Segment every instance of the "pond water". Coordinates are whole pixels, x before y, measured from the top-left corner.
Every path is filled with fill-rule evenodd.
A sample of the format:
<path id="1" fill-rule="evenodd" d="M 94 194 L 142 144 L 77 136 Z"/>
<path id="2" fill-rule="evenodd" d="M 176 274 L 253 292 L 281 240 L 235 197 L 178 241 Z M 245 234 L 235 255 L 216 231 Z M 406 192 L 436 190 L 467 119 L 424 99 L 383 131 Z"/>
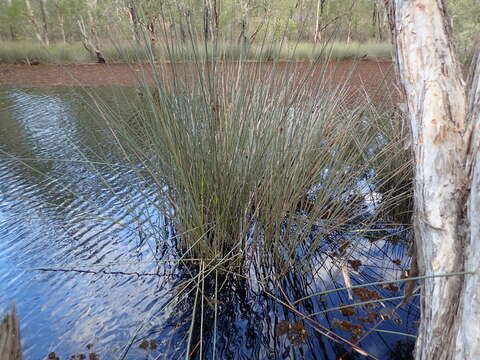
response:
<path id="1" fill-rule="evenodd" d="M 191 324 L 194 294 L 180 299 L 176 296 L 186 273 L 174 260 L 178 256 L 171 238 L 176 235 L 168 220 L 157 210 L 155 189 L 147 183 L 140 187 L 138 175 L 123 163 L 116 147 L 108 143 L 97 125 L 89 97 L 79 89 L 57 87 L 40 89 L 0 88 L 0 315 L 6 313 L 14 301 L 20 318 L 24 359 L 44 359 L 53 351 L 61 360 L 93 354 L 102 359 L 171 359 L 185 357 L 188 330 Z M 203 320 L 202 351 L 204 357 L 213 358 L 226 359 L 367 359 L 345 343 L 332 341 L 299 316 L 259 289 L 238 279 L 230 279 L 218 297 L 218 319 L 206 313 Z M 312 317 L 326 332 L 331 331 L 347 339 L 360 340 L 359 347 L 380 359 L 410 359 L 419 317 L 418 298 L 414 297 L 405 305 L 399 306 L 400 299 L 336 310 L 332 308 L 357 302 L 402 296 L 402 285 L 369 287 L 371 293 L 356 291 L 352 300 L 345 290 L 315 297 L 295 305 L 304 314 L 321 313 Z M 335 265 L 335 254 L 351 247 L 350 269 L 353 284 L 399 279 L 410 264 L 405 243 L 410 233 L 399 227 L 392 229 L 380 224 L 370 235 L 331 234 L 308 273 L 288 275 L 280 284 L 271 284 L 271 293 L 285 302 L 280 286 L 291 301 L 325 290 L 344 287 L 342 274 Z M 122 100 L 134 95 L 133 90 L 105 87 L 94 90 L 121 115 L 128 116 L 130 111 Z M 199 358 L 199 346 L 192 346 L 190 357 Z M 357 330 L 359 339 L 352 338 Z"/>

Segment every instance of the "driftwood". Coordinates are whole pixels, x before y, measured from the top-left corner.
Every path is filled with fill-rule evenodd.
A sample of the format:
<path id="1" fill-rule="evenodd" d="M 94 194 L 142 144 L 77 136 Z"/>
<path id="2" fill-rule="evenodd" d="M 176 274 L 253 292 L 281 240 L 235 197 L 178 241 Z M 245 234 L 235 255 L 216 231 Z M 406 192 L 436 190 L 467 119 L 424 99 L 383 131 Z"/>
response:
<path id="1" fill-rule="evenodd" d="M 11 313 L 7 314 L 0 325 L 0 360 L 22 360 L 21 351 L 20 335 L 19 326 L 19 322 L 17 317 L 15 305 L 13 305 Z"/>

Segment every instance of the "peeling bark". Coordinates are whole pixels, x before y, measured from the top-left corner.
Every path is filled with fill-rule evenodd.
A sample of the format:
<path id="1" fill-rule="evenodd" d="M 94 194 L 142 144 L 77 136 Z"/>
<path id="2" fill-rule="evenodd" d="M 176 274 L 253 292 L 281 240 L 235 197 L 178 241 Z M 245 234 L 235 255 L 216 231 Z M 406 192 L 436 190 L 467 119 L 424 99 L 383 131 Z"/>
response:
<path id="1" fill-rule="evenodd" d="M 456 57 L 444 0 L 385 0 L 392 31 L 398 75 L 407 100 L 416 163 L 414 188 L 415 196 L 415 237 L 420 275 L 428 276 L 447 273 L 479 270 L 480 244 L 480 223 L 478 219 L 480 208 L 480 172 L 476 160 L 478 152 L 478 107 L 479 75 L 478 66 L 472 76 L 469 101 L 459 62 Z M 423 282 L 422 316 L 416 348 L 416 359 L 480 359 L 480 279 L 476 274 L 457 277 L 429 278 Z"/>

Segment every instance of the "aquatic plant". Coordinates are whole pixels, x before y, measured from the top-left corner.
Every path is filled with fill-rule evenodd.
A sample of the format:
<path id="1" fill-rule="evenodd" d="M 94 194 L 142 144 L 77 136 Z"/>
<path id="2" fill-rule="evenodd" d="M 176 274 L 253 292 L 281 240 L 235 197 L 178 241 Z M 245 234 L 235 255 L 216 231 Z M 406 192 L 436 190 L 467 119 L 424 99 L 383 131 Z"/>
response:
<path id="1" fill-rule="evenodd" d="M 150 54 L 150 68 L 142 73 L 138 99 L 132 100 L 135 114 L 124 117 L 97 104 L 100 111 L 123 151 L 141 174 L 155 183 L 164 208 L 162 212 L 169 214 L 179 234 L 178 246 L 184 256 L 217 263 L 229 258 L 228 269 L 238 271 L 248 260 L 257 259 L 263 264 L 276 265 L 278 273 L 315 252 L 326 234 L 354 223 L 366 230 L 370 222 L 377 220 L 381 209 L 389 207 L 389 197 L 398 202 L 397 198 L 381 191 L 385 187 L 396 188 L 396 180 L 402 171 L 404 157 L 398 158 L 396 150 L 403 145 L 405 132 L 396 132 L 393 137 L 389 131 L 379 132 L 380 128 L 403 120 L 386 112 L 375 112 L 371 100 L 351 102 L 352 97 L 359 98 L 364 94 L 349 87 L 350 74 L 343 76 L 343 81 L 333 80 L 336 71 L 333 67 L 315 62 L 308 66 L 291 63 L 251 63 L 242 60 L 232 63 L 220 61 L 223 48 L 208 40 L 200 47 L 192 34 L 190 44 L 193 61 L 187 64 L 174 62 L 157 64 L 152 50 Z M 165 37 L 165 56 L 175 60 L 186 46 L 170 37 Z"/>

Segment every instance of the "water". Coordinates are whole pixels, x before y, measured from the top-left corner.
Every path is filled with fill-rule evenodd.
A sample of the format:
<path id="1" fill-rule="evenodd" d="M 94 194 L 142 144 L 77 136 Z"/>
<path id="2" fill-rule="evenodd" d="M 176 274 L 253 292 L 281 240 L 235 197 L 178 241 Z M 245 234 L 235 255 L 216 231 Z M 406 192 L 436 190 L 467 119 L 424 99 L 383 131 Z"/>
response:
<path id="1" fill-rule="evenodd" d="M 54 351 L 62 360 L 74 355 L 95 353 L 102 359 L 178 358 L 184 356 L 192 314 L 194 294 L 177 301 L 178 290 L 185 279 L 185 270 L 174 262 L 178 255 L 171 239 L 175 234 L 167 219 L 158 210 L 154 186 L 138 186 L 145 179 L 127 167 L 117 149 L 107 141 L 96 121 L 88 97 L 79 90 L 59 87 L 48 89 L 0 89 L 0 314 L 4 314 L 15 301 L 19 315 L 25 359 L 41 359 Z M 218 324 L 216 334 L 216 358 L 221 359 L 343 359 L 365 358 L 347 345 L 331 341 L 299 316 L 263 292 L 253 280 L 229 279 L 218 297 L 218 319 L 213 318 L 211 311 L 205 311 L 202 350 L 207 359 L 213 355 L 214 321 Z M 267 284 L 268 292 L 284 301 L 280 287 L 291 301 L 322 290 L 344 286 L 342 275 L 334 265 L 340 258 L 333 256 L 347 240 L 356 245 L 352 258 L 361 262 L 350 264 L 350 268 L 358 266 L 358 274 L 351 273 L 353 284 L 398 278 L 410 265 L 404 242 L 408 233 L 379 226 L 378 232 L 372 232 L 369 237 L 356 237 L 351 234 L 332 234 L 306 274 L 291 274 L 280 284 Z M 415 335 L 419 316 L 418 299 L 414 298 L 409 304 L 392 311 L 399 301 L 385 301 L 370 308 L 358 307 L 353 315 L 337 310 L 313 316 L 320 325 L 348 339 L 353 335 L 348 327 L 350 322 L 365 329 L 373 327 L 367 320 L 368 316 L 389 316 L 376 329 Z M 358 346 L 381 359 L 408 359 L 414 338 L 398 334 L 372 331 Z M 341 305 L 361 301 L 357 295 L 352 302 L 344 291 L 302 302 L 297 307 L 301 313 L 315 313 Z M 96 90 L 108 104 L 126 117 L 131 111 L 119 95 L 135 96 L 132 90 L 106 87 Z M 383 298 L 403 295 L 400 289 L 370 288 Z M 200 354 L 197 331 L 190 350 L 193 358 Z M 96 162 L 94 167 L 85 160 Z M 213 296 L 210 288 L 206 295 Z"/>

